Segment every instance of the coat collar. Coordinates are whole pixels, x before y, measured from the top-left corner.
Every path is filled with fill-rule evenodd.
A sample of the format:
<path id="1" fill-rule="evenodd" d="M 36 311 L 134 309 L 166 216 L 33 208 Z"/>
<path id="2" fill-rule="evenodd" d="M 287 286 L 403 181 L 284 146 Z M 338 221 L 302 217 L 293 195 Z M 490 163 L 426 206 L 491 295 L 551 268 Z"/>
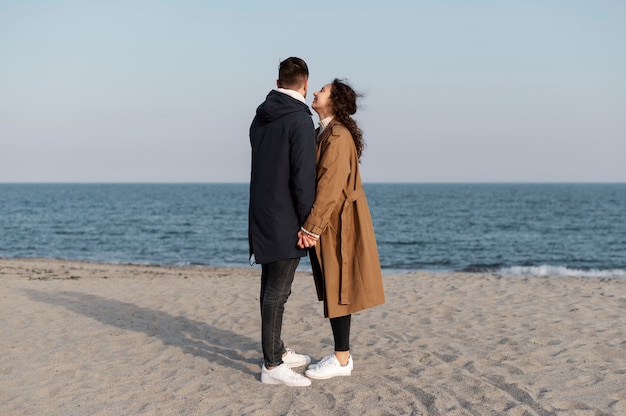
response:
<path id="1" fill-rule="evenodd" d="M 318 137 L 318 142 L 320 142 L 327 139 L 332 135 L 334 136 L 338 136 L 339 134 L 335 127 L 339 126 L 343 126 L 343 124 L 337 120 L 333 118 L 330 122 Z"/>

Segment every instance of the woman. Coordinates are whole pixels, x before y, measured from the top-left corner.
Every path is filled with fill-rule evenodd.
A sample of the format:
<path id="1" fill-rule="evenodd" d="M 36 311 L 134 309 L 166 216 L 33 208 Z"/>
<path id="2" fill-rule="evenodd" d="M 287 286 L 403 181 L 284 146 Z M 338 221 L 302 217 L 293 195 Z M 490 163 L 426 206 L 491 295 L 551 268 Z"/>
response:
<path id="1" fill-rule="evenodd" d="M 353 368 L 353 361 L 350 352 L 350 331 L 351 315 L 356 312 L 385 302 L 380 266 L 372 221 L 358 169 L 364 144 L 361 130 L 351 115 L 356 114 L 358 94 L 346 83 L 336 79 L 314 94 L 312 106 L 319 116 L 320 122 L 317 143 L 317 174 L 316 199 L 310 212 L 298 235 L 298 247 L 311 247 L 311 259 L 319 301 L 324 301 L 324 314 L 330 321 L 335 344 L 334 351 L 317 363 L 309 366 L 304 375 L 314 379 L 325 379 L 337 376 L 349 376 Z"/>

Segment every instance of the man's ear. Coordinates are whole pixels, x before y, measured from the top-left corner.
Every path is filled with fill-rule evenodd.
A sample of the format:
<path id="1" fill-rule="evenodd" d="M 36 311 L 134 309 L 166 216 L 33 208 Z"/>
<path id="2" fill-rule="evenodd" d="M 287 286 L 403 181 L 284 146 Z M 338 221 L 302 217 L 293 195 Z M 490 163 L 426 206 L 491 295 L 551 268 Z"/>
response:
<path id="1" fill-rule="evenodd" d="M 276 84 L 277 88 L 280 88 L 279 80 L 276 80 Z"/>
<path id="2" fill-rule="evenodd" d="M 308 89 L 309 81 L 307 80 L 309 79 L 305 80 L 303 88 L 304 90 L 304 92 L 303 96 L 306 97 Z"/>

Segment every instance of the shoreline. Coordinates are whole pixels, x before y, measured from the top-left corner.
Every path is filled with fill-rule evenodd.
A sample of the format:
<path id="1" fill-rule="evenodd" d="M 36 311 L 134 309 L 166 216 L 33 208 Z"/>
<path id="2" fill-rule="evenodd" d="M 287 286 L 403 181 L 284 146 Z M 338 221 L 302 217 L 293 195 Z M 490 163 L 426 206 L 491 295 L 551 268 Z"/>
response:
<path id="1" fill-rule="evenodd" d="M 260 269 L 201 266 L 143 266 L 42 259 L 0 259 L 0 314 L 3 330 L 0 363 L 0 413 L 8 415 L 208 414 L 313 415 L 321 414 L 520 415 L 626 415 L 626 280 L 617 278 L 555 277 L 507 277 L 488 274 L 416 272 L 384 275 L 387 304 L 354 315 L 351 347 L 356 366 L 351 377 L 317 381 L 305 389 L 263 385 L 259 380 L 261 360 L 258 300 Z M 291 296 L 286 306 L 283 337 L 287 345 L 318 360 L 332 348 L 332 336 L 308 272 L 297 272 Z"/>
<path id="2" fill-rule="evenodd" d="M 392 275 L 399 275 L 406 276 L 425 273 L 435 275 L 470 275 L 479 277 L 486 276 L 513 278 L 566 278 L 605 279 L 626 280 L 626 271 L 613 269 L 593 270 L 574 269 L 563 266 L 545 266 L 524 266 L 504 267 L 498 270 L 523 269 L 538 269 L 538 273 L 521 273 L 517 272 L 505 273 L 487 269 L 481 270 L 422 270 L 382 269 L 383 276 Z M 184 265 L 172 264 L 159 264 L 120 262 L 112 262 L 92 260 L 76 260 L 60 258 L 34 257 L 30 258 L 18 257 L 4 258 L 0 257 L 0 261 L 52 262 L 115 266 L 144 267 L 171 269 L 194 269 L 238 271 L 238 274 L 245 274 L 250 271 L 260 273 L 260 265 L 256 264 L 251 266 L 245 265 L 215 265 L 193 264 Z M 307 274 L 312 273 L 309 266 L 302 270 L 302 263 L 296 272 Z"/>

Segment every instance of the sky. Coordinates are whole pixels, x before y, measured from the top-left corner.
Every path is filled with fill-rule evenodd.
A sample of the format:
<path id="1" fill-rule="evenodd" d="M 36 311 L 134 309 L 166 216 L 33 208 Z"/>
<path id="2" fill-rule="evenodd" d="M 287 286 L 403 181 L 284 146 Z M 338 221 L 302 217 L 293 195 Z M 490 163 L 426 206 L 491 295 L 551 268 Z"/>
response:
<path id="1" fill-rule="evenodd" d="M 228 1 L 172 0 L 57 0 L 0 0 L 0 182 L 248 182 L 250 170 L 249 126 L 257 107 L 276 83 L 279 61 L 294 55 L 307 61 L 310 72 L 307 102 L 310 106 L 314 92 L 335 78 L 343 78 L 363 95 L 356 118 L 364 132 L 366 147 L 360 168 L 364 182 L 626 182 L 626 4 L 623 0 L 427 1 L 325 1 L 312 2 L 237 0 Z"/>

